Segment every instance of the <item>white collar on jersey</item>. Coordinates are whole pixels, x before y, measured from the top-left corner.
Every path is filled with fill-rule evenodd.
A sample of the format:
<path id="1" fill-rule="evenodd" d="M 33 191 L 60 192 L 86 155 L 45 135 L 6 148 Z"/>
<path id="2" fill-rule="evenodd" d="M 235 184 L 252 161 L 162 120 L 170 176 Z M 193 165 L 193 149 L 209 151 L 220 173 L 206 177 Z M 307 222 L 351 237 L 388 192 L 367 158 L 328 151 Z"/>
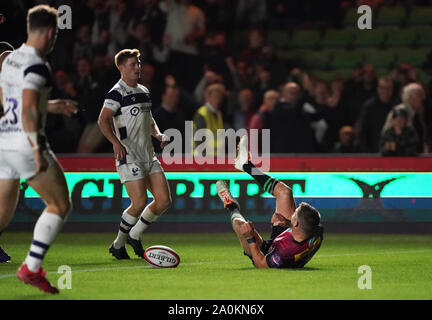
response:
<path id="1" fill-rule="evenodd" d="M 138 82 L 137 85 L 136 87 L 132 87 L 126 84 L 126 82 L 122 79 L 120 79 L 120 83 L 128 88 L 133 89 L 139 88 L 138 87 Z"/>
<path id="2" fill-rule="evenodd" d="M 23 43 L 21 47 L 19 48 L 25 52 L 31 53 L 32 54 L 37 55 L 37 56 L 42 58 L 39 51 L 35 48 L 32 46 L 30 46 L 25 43 Z"/>

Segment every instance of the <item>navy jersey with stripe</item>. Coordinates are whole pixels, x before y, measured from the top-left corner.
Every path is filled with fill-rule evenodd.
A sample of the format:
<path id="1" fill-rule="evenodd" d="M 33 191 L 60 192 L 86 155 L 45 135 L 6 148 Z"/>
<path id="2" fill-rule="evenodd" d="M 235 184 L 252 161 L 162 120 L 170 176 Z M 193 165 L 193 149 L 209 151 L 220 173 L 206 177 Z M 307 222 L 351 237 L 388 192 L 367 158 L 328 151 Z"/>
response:
<path id="1" fill-rule="evenodd" d="M 145 86 L 138 84 L 137 87 L 129 87 L 121 78 L 108 93 L 106 96 L 103 107 L 111 110 L 115 112 L 113 119 L 115 133 L 117 137 L 126 149 L 127 153 L 126 158 L 117 162 L 117 166 L 124 163 L 143 162 L 151 162 L 156 160 L 151 138 L 152 128 L 154 121 L 151 110 L 152 105 L 149 91 Z"/>
<path id="2" fill-rule="evenodd" d="M 34 47 L 23 44 L 21 47 L 9 54 L 2 64 L 2 71 L 0 77 L 0 87 L 2 87 L 4 116 L 0 118 L 0 149 L 5 150 L 19 150 L 17 151 L 31 150 L 31 146 L 24 131 L 22 121 L 22 106 L 23 90 L 27 89 L 39 92 L 39 107 L 41 125 L 40 132 L 43 141 L 41 143 L 47 147 L 44 130 L 45 126 L 48 100 L 51 89 L 51 71 L 49 66 L 39 54 Z"/>

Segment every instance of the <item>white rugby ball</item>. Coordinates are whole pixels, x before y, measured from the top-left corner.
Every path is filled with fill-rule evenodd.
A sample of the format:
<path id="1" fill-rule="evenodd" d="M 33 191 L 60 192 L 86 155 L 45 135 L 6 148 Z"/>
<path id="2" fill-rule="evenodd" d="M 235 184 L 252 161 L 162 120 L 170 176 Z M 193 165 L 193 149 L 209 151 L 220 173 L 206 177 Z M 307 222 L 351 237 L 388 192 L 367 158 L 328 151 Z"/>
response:
<path id="1" fill-rule="evenodd" d="M 144 255 L 144 259 L 150 264 L 155 267 L 162 268 L 174 268 L 178 266 L 180 262 L 180 258 L 178 254 L 172 249 L 166 246 L 159 245 L 155 245 L 150 247 L 145 250 Z"/>

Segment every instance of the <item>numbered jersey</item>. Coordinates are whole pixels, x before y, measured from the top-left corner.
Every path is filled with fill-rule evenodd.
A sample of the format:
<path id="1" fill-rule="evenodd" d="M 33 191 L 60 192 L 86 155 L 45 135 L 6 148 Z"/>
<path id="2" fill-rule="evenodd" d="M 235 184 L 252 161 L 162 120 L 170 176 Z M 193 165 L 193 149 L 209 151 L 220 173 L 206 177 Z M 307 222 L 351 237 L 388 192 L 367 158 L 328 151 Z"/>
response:
<path id="1" fill-rule="evenodd" d="M 12 52 L 4 61 L 2 65 L 2 71 L 0 75 L 0 85 L 3 95 L 3 100 L 2 102 L 4 114 L 0 119 L 0 150 L 31 150 L 31 146 L 23 129 L 22 118 L 22 105 L 23 89 L 29 89 L 39 92 L 39 107 L 41 125 L 40 134 L 42 138 L 41 146 L 47 146 L 44 130 L 45 125 L 48 99 L 51 88 L 51 74 L 49 65 L 43 60 L 34 47 L 23 44 L 20 48 Z"/>
<path id="2" fill-rule="evenodd" d="M 156 159 L 151 139 L 152 127 L 154 121 L 151 111 L 152 106 L 149 91 L 145 86 L 138 84 L 137 87 L 129 87 L 123 80 L 120 80 L 108 93 L 104 102 L 104 108 L 107 108 L 115 112 L 113 119 L 115 133 L 117 137 L 126 149 L 127 153 L 126 157 L 120 161 L 117 161 L 117 166 L 128 163 L 141 162 L 151 163 Z"/>
<path id="3" fill-rule="evenodd" d="M 301 268 L 308 262 L 320 247 L 323 237 L 322 229 L 318 235 L 309 239 L 299 242 L 294 239 L 292 235 L 292 229 L 289 228 L 274 239 L 272 244 L 266 257 L 266 260 L 269 267 L 274 268 Z"/>

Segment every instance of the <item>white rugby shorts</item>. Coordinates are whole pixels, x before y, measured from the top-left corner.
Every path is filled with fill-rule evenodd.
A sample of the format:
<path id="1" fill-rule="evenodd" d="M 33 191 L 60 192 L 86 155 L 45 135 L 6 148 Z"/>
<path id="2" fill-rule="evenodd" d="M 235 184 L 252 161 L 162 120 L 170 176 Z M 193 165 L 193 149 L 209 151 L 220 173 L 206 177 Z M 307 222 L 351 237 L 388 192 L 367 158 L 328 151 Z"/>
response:
<path id="1" fill-rule="evenodd" d="M 160 172 L 164 172 L 158 159 L 151 162 L 136 162 L 119 165 L 116 168 L 120 178 L 121 183 L 124 183 L 128 181 L 143 179 L 148 176 L 155 173 Z"/>
<path id="2" fill-rule="evenodd" d="M 36 163 L 33 150 L 18 151 L 18 150 L 0 150 L 0 179 L 29 179 L 36 175 Z M 53 164 L 56 160 L 54 153 L 48 148 L 43 151 L 42 153 L 44 157 L 47 161 L 49 166 Z"/>

